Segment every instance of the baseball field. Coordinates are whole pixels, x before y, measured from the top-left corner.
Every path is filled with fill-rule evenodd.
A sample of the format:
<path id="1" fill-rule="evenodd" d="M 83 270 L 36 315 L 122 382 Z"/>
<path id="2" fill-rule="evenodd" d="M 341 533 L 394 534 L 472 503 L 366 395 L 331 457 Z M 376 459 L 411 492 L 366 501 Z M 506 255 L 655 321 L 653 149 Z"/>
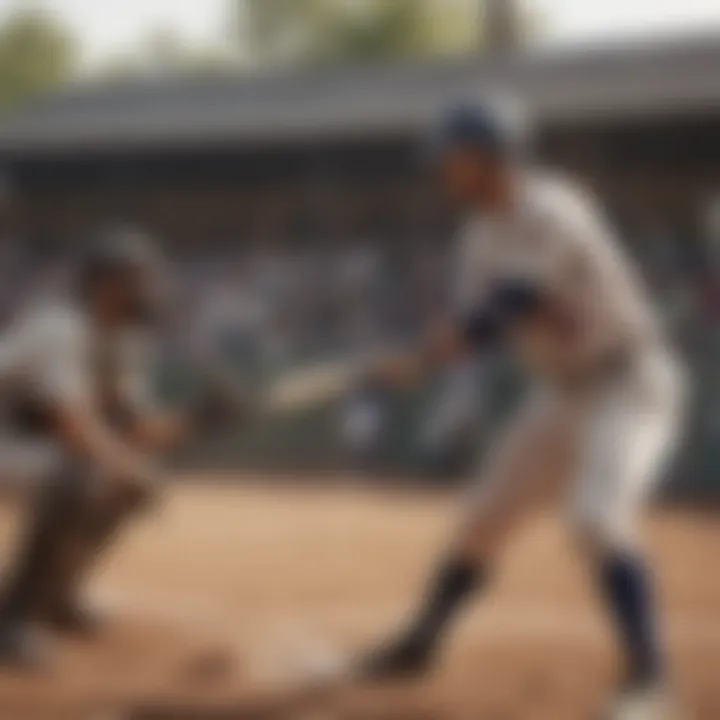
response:
<path id="1" fill-rule="evenodd" d="M 170 489 L 161 509 L 137 521 L 113 550 L 89 590 L 107 615 L 107 624 L 94 640 L 57 640 L 55 664 L 39 676 L 0 671 L 0 720 L 220 719 L 335 720 L 585 720 L 595 717 L 617 671 L 616 650 L 598 603 L 558 521 L 550 514 L 535 517 L 513 540 L 500 564 L 493 592 L 461 620 L 437 671 L 424 682 L 368 687 L 344 681 L 330 682 L 323 674 L 347 656 L 379 639 L 409 609 L 442 546 L 453 516 L 453 495 L 412 490 L 375 490 L 353 483 L 308 485 L 279 480 L 236 483 L 193 479 Z M 720 516 L 691 510 L 657 510 L 648 518 L 645 536 L 657 569 L 674 681 L 685 719 L 719 720 L 720 704 Z M 7 501 L 0 512 L 3 559 L 10 555 L 20 516 L 16 501 Z"/>

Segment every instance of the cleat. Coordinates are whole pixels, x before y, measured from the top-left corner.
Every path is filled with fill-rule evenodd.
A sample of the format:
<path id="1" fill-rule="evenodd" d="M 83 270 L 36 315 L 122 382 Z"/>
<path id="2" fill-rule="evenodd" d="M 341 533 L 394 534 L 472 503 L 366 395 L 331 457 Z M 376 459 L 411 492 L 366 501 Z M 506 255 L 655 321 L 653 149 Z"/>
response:
<path id="1" fill-rule="evenodd" d="M 0 667 L 9 667 L 30 671 L 43 669 L 48 663 L 49 657 L 48 646 L 43 637 L 32 627 L 23 623 L 6 621 L 0 627 Z"/>
<path id="2" fill-rule="evenodd" d="M 420 677 L 428 672 L 434 659 L 433 653 L 425 642 L 411 634 L 383 646 L 371 653 L 360 662 L 359 675 L 363 678 L 369 680 L 402 679 L 411 679 Z"/>
<path id="3" fill-rule="evenodd" d="M 44 621 L 53 631 L 63 634 L 86 638 L 91 638 L 98 634 L 103 624 L 103 618 L 96 612 L 87 606 L 77 603 L 67 603 L 61 605 L 45 614 Z"/>
<path id="4" fill-rule="evenodd" d="M 630 687 L 622 689 L 614 700 L 609 712 L 606 716 L 607 720 L 679 720 L 666 690 L 662 685 L 647 685 Z"/>

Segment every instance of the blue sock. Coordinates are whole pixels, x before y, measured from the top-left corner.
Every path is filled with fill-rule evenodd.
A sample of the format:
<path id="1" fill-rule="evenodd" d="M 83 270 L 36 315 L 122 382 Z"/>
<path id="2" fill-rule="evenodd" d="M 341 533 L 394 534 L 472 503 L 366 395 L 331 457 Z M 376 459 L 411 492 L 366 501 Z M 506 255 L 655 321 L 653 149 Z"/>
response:
<path id="1" fill-rule="evenodd" d="M 413 624 L 413 635 L 421 645 L 429 649 L 435 648 L 448 626 L 472 594 L 480 590 L 485 583 L 487 573 L 484 567 L 453 560 L 443 564 L 431 582 L 418 615 Z"/>
<path id="2" fill-rule="evenodd" d="M 628 553 L 620 554 L 616 553 L 607 557 L 602 566 L 600 579 L 604 593 L 609 604 L 628 659 L 629 682 L 637 684 L 649 683 L 658 680 L 663 671 L 660 644 L 657 631 L 655 613 L 652 600 L 652 591 L 650 575 L 643 561 L 638 557 Z"/>

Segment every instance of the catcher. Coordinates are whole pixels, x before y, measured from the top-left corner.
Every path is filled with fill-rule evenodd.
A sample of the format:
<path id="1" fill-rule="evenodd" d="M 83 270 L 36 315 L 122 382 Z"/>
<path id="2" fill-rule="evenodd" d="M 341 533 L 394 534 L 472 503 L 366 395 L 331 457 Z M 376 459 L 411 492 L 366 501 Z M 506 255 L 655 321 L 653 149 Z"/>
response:
<path id="1" fill-rule="evenodd" d="M 180 411 L 159 408 L 151 393 L 152 350 L 163 316 L 163 259 L 151 239 L 134 228 L 115 228 L 94 239 L 75 269 L 73 296 L 59 303 L 47 303 L 19 319 L 0 337 L 0 381 L 13 425 L 23 436 L 36 438 L 53 451 L 52 469 L 39 483 L 24 536 L 6 576 L 0 600 L 0 663 L 34 667 L 47 659 L 46 644 L 38 628 L 44 626 L 56 631 L 87 634 L 96 628 L 97 620 L 81 600 L 82 584 L 127 520 L 156 500 L 161 489 L 163 472 L 155 460 L 157 453 L 194 431 L 210 431 L 228 422 L 236 407 L 227 388 L 209 383 L 190 408 Z"/>

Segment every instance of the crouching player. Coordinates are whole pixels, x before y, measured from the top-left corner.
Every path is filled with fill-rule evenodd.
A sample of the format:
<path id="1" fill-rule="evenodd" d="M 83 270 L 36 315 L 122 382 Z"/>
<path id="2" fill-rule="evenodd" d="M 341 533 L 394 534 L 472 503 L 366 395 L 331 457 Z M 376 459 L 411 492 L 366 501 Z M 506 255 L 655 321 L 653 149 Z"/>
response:
<path id="1" fill-rule="evenodd" d="M 0 370 L 4 401 L 19 433 L 36 439 L 54 451 L 55 463 L 47 476 L 40 479 L 27 527 L 4 581 L 0 602 L 0 662 L 33 667 L 47 658 L 37 628 L 43 626 L 62 632 L 87 633 L 95 627 L 95 620 L 78 597 L 86 577 L 127 518 L 154 501 L 160 488 L 161 473 L 152 456 L 210 419 L 208 395 L 183 413 L 158 409 L 151 392 L 152 352 L 158 329 L 163 261 L 152 240 L 136 229 L 118 227 L 95 238 L 75 269 L 70 296 L 57 302 L 44 304 L 13 323 L 0 338 Z"/>
<path id="2" fill-rule="evenodd" d="M 527 398 L 490 456 L 456 535 L 408 627 L 361 662 L 364 674 L 372 679 L 420 673 L 432 663 L 454 617 L 470 598 L 480 596 L 492 581 L 494 558 L 522 515 L 548 493 L 565 489 L 574 537 L 591 568 L 600 593 L 606 601 L 624 650 L 625 676 L 609 715 L 614 718 L 664 718 L 664 660 L 653 604 L 652 578 L 639 550 L 635 535 L 637 513 L 674 449 L 680 428 L 684 393 L 681 372 L 666 342 L 636 273 L 589 198 L 576 187 L 533 169 L 522 156 L 521 139 L 489 105 L 455 109 L 441 123 L 434 141 L 434 157 L 444 188 L 468 213 L 458 249 L 456 314 L 429 334 L 424 349 L 411 357 L 397 358 L 376 368 L 380 374 L 411 374 L 464 352 L 486 352 L 502 342 L 515 351 L 535 382 Z"/>

